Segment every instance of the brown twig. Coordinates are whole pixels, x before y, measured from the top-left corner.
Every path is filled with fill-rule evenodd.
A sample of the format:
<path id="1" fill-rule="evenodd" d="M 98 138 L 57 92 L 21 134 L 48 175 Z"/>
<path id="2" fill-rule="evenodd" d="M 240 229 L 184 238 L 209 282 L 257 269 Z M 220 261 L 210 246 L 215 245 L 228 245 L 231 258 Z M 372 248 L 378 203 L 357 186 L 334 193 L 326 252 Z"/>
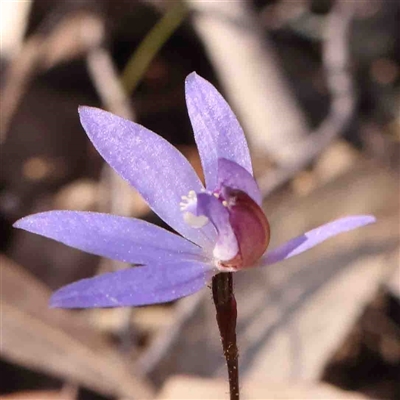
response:
<path id="1" fill-rule="evenodd" d="M 32 81 L 38 73 L 45 70 L 58 63 L 78 56 L 85 53 L 87 50 L 88 43 L 83 41 L 79 38 L 82 27 L 88 26 L 92 27 L 96 20 L 94 16 L 82 11 L 77 11 L 63 16 L 56 26 L 47 33 L 42 32 L 42 24 L 37 31 L 26 40 L 17 56 L 11 61 L 6 71 L 4 88 L 2 89 L 0 101 L 1 114 L 0 125 L 0 143 L 4 142 L 9 127 L 17 109 Z M 54 15 L 52 12 L 48 18 L 50 20 Z M 44 25 L 49 21 L 46 18 Z"/>
<path id="2" fill-rule="evenodd" d="M 25 43 L 21 52 L 13 61 L 6 71 L 5 84 L 1 94 L 0 103 L 1 112 L 0 127 L 0 144 L 5 141 L 9 126 L 19 104 L 39 66 L 43 55 L 43 39 L 34 36 Z"/>
<path id="3" fill-rule="evenodd" d="M 120 116 L 130 120 L 135 120 L 136 118 L 130 101 L 120 81 L 119 75 L 117 71 L 109 51 L 99 43 L 89 50 L 86 59 L 87 66 L 91 79 L 104 106 L 110 111 Z"/>

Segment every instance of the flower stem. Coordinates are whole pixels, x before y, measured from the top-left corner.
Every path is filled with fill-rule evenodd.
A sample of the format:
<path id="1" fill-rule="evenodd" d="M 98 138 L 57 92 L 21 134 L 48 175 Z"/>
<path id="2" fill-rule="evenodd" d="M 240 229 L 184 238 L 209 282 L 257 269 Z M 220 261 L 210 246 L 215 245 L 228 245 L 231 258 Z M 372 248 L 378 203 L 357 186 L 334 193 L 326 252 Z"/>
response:
<path id="1" fill-rule="evenodd" d="M 213 277 L 212 284 L 212 288 L 213 298 L 216 309 L 216 317 L 221 337 L 224 354 L 227 363 L 230 392 L 230 400 L 239 400 L 239 381 L 238 358 L 238 350 L 236 342 L 236 332 L 237 310 L 237 306 L 233 291 L 233 280 L 232 273 L 219 273 Z"/>

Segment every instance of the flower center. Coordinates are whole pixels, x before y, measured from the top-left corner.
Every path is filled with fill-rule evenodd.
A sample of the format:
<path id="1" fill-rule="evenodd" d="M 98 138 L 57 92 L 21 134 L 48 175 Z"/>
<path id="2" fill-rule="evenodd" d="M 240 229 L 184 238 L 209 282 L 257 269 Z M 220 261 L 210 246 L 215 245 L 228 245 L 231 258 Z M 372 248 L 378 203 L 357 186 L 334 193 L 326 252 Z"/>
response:
<path id="1" fill-rule="evenodd" d="M 197 194 L 191 190 L 187 196 L 183 196 L 180 204 L 185 222 L 196 228 L 200 228 L 211 222 L 217 231 L 217 237 L 214 249 L 213 255 L 217 261 L 217 267 L 222 271 L 232 271 L 252 266 L 264 253 L 269 243 L 270 231 L 268 220 L 258 204 L 248 195 L 242 191 L 223 186 L 220 190 L 212 192 L 204 192 Z"/>

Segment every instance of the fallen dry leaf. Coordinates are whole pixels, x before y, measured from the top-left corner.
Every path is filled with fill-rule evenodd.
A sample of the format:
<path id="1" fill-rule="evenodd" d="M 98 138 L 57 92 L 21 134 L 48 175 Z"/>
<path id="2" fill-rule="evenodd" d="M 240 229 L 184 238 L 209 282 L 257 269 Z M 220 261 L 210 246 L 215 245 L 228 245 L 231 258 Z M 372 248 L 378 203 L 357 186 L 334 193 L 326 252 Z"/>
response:
<path id="1" fill-rule="evenodd" d="M 152 394 L 152 389 L 146 381 L 137 377 L 132 366 L 128 366 L 124 360 L 98 332 L 94 330 L 82 316 L 73 311 L 48 309 L 49 290 L 21 267 L 4 256 L 0 254 L 0 261 L 2 276 L 2 339 L 1 357 L 26 367 L 60 377 L 106 395 L 133 396 L 140 398 L 150 398 Z"/>

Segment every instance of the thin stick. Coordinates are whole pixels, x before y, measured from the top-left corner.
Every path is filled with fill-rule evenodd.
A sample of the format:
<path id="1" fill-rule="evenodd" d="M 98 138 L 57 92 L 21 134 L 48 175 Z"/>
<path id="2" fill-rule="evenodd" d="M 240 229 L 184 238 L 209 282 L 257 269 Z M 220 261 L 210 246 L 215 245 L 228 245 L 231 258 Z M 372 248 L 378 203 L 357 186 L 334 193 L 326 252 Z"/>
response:
<path id="1" fill-rule="evenodd" d="M 221 337 L 224 354 L 226 360 L 228 371 L 230 394 L 230 400 L 239 400 L 239 380 L 238 357 L 238 351 L 236 339 L 237 306 L 233 291 L 233 280 L 232 273 L 220 273 L 213 277 L 212 284 L 212 288 L 213 298 L 216 309 L 216 317 Z"/>
<path id="2" fill-rule="evenodd" d="M 147 35 L 140 44 L 128 62 L 122 74 L 122 83 L 128 93 L 132 93 L 136 88 L 151 62 L 165 43 L 172 35 L 181 24 L 187 15 L 188 14 L 188 10 L 183 2 L 178 1 L 168 10 Z"/>

